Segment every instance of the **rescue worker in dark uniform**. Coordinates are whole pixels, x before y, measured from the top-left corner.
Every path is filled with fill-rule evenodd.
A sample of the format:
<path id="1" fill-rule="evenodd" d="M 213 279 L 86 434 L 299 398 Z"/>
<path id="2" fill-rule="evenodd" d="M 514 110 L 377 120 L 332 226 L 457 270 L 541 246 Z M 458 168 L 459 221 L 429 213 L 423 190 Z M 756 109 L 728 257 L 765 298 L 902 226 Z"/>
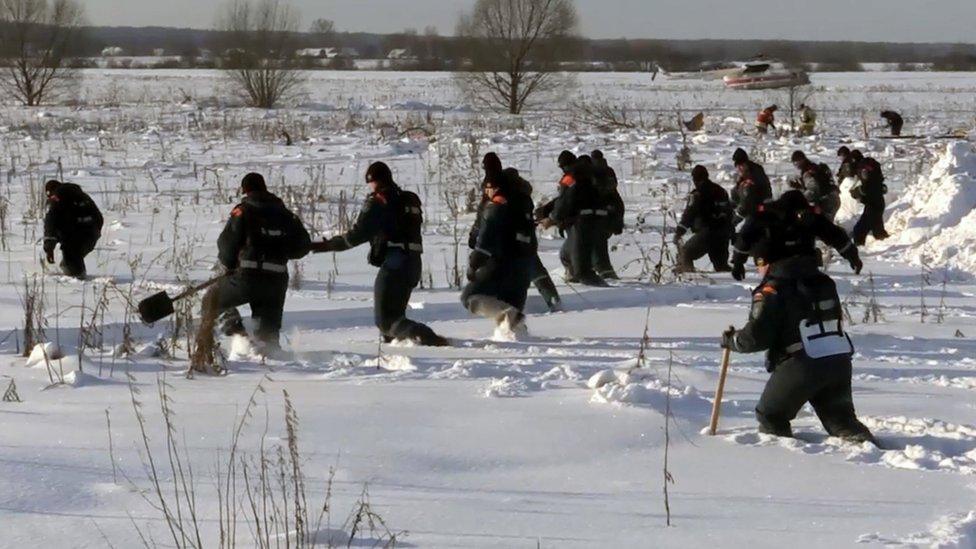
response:
<path id="1" fill-rule="evenodd" d="M 618 235 L 622 234 L 624 227 L 625 206 L 618 189 L 618 182 L 615 170 L 609 166 L 602 151 L 596 149 L 590 154 L 594 164 L 594 180 L 599 198 L 600 206 L 596 211 L 597 220 L 599 229 L 594 242 L 593 266 L 596 274 L 604 279 L 620 279 L 610 260 L 609 251 L 609 240 L 612 235 Z"/>
<path id="2" fill-rule="evenodd" d="M 819 207 L 821 211 L 829 220 L 833 221 L 840 206 L 840 195 L 838 187 L 834 184 L 829 167 L 823 164 L 817 164 L 809 160 L 807 156 L 801 151 L 797 150 L 792 153 L 791 160 L 794 166 L 799 172 L 798 178 L 793 180 L 791 187 L 801 190 L 809 202 L 813 205 Z"/>
<path id="3" fill-rule="evenodd" d="M 218 258 L 221 265 L 231 273 L 208 291 L 203 298 L 203 323 L 209 325 L 201 328 L 200 334 L 212 334 L 214 320 L 219 317 L 222 331 L 225 335 L 247 335 L 237 307 L 246 304 L 250 305 L 252 317 L 257 323 L 254 335 L 259 350 L 265 354 L 280 350 L 279 338 L 289 277 L 287 261 L 304 257 L 310 251 L 311 239 L 301 220 L 285 206 L 281 199 L 268 191 L 263 175 L 249 172 L 242 180 L 241 189 L 244 198 L 233 210 L 218 239 Z"/>
<path id="4" fill-rule="evenodd" d="M 50 180 L 45 185 L 48 204 L 48 209 L 44 219 L 44 234 L 43 247 L 47 262 L 52 265 L 55 261 L 54 250 L 60 244 L 62 260 L 59 266 L 65 275 L 82 279 L 88 274 L 84 259 L 94 248 L 101 235 L 104 219 L 99 209 L 92 199 L 76 184 Z"/>
<path id="5" fill-rule="evenodd" d="M 791 254 L 810 254 L 817 260 L 819 256 L 816 246 L 817 239 L 838 251 L 841 256 L 846 259 L 855 273 L 860 274 L 863 265 L 856 247 L 843 229 L 822 215 L 818 208 L 811 206 L 802 193 L 796 190 L 786 191 L 779 199 L 764 204 L 757 213 L 745 222 L 735 237 L 733 249 L 732 274 L 736 280 L 743 280 L 745 275 L 745 263 L 754 247 L 761 242 L 777 235 Z"/>
<path id="6" fill-rule="evenodd" d="M 485 207 L 490 201 L 485 192 L 484 187 L 489 179 L 496 180 L 501 170 L 501 177 L 506 178 L 511 185 L 514 192 L 518 192 L 523 197 L 518 202 L 522 207 L 529 209 L 525 213 L 529 220 L 533 220 L 534 210 L 534 204 L 532 199 L 533 187 L 529 182 L 520 176 L 518 170 L 510 167 L 503 170 L 501 161 L 495 153 L 489 151 L 483 158 L 482 166 L 485 172 L 485 176 L 481 186 L 482 198 L 479 204 L 474 224 L 469 232 L 468 246 L 471 251 L 475 249 L 480 230 Z M 535 244 L 536 251 L 531 268 L 531 280 L 542 297 L 550 311 L 557 311 L 561 306 L 561 299 L 554 283 L 549 273 L 538 254 L 537 238 L 534 225 L 530 234 Z"/>
<path id="7" fill-rule="evenodd" d="M 868 442 L 878 445 L 868 428 L 857 419 L 852 399 L 852 342 L 844 330 L 841 304 L 834 281 L 818 269 L 812 247 L 798 247 L 788 240 L 793 234 L 810 230 L 803 227 L 792 229 L 785 225 L 809 223 L 801 216 L 782 219 L 783 225 L 764 236 L 751 250 L 760 266 L 764 279 L 754 291 L 749 320 L 740 330 L 730 329 L 723 334 L 721 346 L 740 353 L 766 352 L 766 365 L 771 374 L 757 405 L 756 412 L 760 432 L 785 437 L 794 436 L 790 424 L 805 403 L 810 402 L 828 434 L 858 443 Z"/>
<path id="8" fill-rule="evenodd" d="M 499 170 L 491 170 L 487 174 L 483 189 L 487 202 L 484 207 L 474 248 L 470 254 L 467 272 L 468 283 L 461 294 L 461 301 L 468 310 L 475 314 L 494 320 L 499 327 L 505 326 L 514 331 L 524 326 L 524 316 L 523 311 L 537 253 L 534 221 L 531 214 L 532 208 L 526 205 L 528 197 L 516 189 L 512 180 Z"/>
<path id="9" fill-rule="evenodd" d="M 374 284 L 374 311 L 375 323 L 385 341 L 408 340 L 421 345 L 434 346 L 445 346 L 450 343 L 424 324 L 406 318 L 406 309 L 413 289 L 419 284 L 422 274 L 422 227 L 423 217 L 420 199 L 416 194 L 402 189 L 394 182 L 390 168 L 384 162 L 375 162 L 368 167 L 365 178 L 371 190 L 352 228 L 344 234 L 313 244 L 315 253 L 345 251 L 368 242 L 370 246 L 368 260 L 370 264 L 379 268 Z"/>
<path id="10" fill-rule="evenodd" d="M 763 167 L 757 163 L 750 160 L 745 150 L 737 148 L 733 155 L 733 162 L 736 167 L 738 174 L 737 182 L 731 193 L 731 199 L 735 208 L 735 215 L 734 224 L 738 225 L 741 221 L 753 215 L 764 202 L 772 198 L 772 190 L 770 181 Z"/>
<path id="11" fill-rule="evenodd" d="M 694 272 L 694 261 L 707 254 L 716 272 L 730 272 L 732 267 L 728 264 L 730 243 L 732 234 L 732 207 L 727 191 L 719 185 L 711 181 L 707 170 L 704 166 L 698 165 L 692 169 L 692 177 L 694 188 L 689 195 L 687 204 L 681 217 L 674 238 L 675 244 L 679 246 L 678 272 Z M 682 244 L 681 239 L 690 230 L 694 235 L 686 242 Z"/>
<path id="12" fill-rule="evenodd" d="M 858 182 L 850 191 L 851 196 L 861 202 L 864 206 L 863 213 L 852 229 L 852 240 L 860 246 L 865 244 L 868 233 L 878 240 L 883 240 L 889 237 L 884 225 L 885 195 L 887 191 L 885 180 L 880 164 L 873 158 L 867 157 L 858 164 L 857 171 Z"/>
<path id="13" fill-rule="evenodd" d="M 855 164 L 855 159 L 853 158 L 851 150 L 846 146 L 841 146 L 836 153 L 841 162 L 836 175 L 836 180 L 838 184 L 842 183 L 845 179 L 856 177 Z"/>
<path id="14" fill-rule="evenodd" d="M 885 120 L 892 136 L 896 137 L 901 135 L 904 121 L 899 113 L 889 110 L 885 110 L 880 113 L 880 117 Z"/>
<path id="15" fill-rule="evenodd" d="M 531 232 L 532 244 L 535 250 L 534 256 L 531 263 L 531 280 L 542 297 L 550 311 L 558 311 L 561 307 L 561 299 L 554 282 L 538 254 L 538 242 L 534 224 L 534 203 L 532 199 L 533 187 L 528 181 L 521 177 L 518 171 L 514 168 L 509 167 L 504 170 L 503 174 L 513 186 L 515 192 L 520 193 L 523 197 L 520 203 L 523 208 L 528 208 L 523 213 L 523 217 L 532 222 Z"/>
<path id="16" fill-rule="evenodd" d="M 537 214 L 541 214 L 540 225 L 545 229 L 555 226 L 566 229 L 566 239 L 560 253 L 560 258 L 565 268 L 568 282 L 576 282 L 592 286 L 607 286 L 607 282 L 595 273 L 592 262 L 594 238 L 597 233 L 597 225 L 595 216 L 598 200 L 592 179 L 592 163 L 587 163 L 586 159 L 580 160 L 569 151 L 564 151 L 559 155 L 558 164 L 564 173 L 559 183 L 559 193 L 555 199 L 541 208 Z"/>

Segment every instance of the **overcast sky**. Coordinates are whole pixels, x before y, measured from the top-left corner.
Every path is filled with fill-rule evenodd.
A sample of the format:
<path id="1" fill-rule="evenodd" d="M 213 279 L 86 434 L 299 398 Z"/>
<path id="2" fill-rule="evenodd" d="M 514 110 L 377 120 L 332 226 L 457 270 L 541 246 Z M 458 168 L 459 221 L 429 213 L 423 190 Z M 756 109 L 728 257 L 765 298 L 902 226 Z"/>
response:
<path id="1" fill-rule="evenodd" d="M 576 0 L 582 20 L 582 34 L 595 38 L 773 38 L 803 40 L 844 40 L 910 42 L 976 42 L 976 0 Z M 421 30 L 429 25 L 436 26 L 442 34 L 452 34 L 458 14 L 473 5 L 474 0 L 290 0 L 301 11 L 304 28 L 317 17 L 333 19 L 339 30 L 386 33 L 411 28 Z M 90 23 L 95 25 L 168 26 L 208 28 L 213 25 L 215 9 L 225 0 L 79 0 L 86 8 Z"/>

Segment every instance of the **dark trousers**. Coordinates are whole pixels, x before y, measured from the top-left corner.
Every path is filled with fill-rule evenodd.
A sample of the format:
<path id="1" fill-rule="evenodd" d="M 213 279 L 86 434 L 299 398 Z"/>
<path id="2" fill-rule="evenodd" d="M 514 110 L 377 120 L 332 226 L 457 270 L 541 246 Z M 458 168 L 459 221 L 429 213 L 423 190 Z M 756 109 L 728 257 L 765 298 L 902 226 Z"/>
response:
<path id="1" fill-rule="evenodd" d="M 595 232 L 593 245 L 592 262 L 593 268 L 598 275 L 602 277 L 617 277 L 616 273 L 610 259 L 609 250 L 609 240 L 611 236 L 611 232 L 607 227 L 608 223 L 604 217 L 599 220 L 599 226 Z"/>
<path id="2" fill-rule="evenodd" d="M 92 239 L 84 239 L 76 241 L 64 241 L 60 244 L 62 259 L 60 263 L 60 267 L 64 275 L 80 278 L 85 277 L 87 273 L 86 266 L 84 259 L 94 248 L 97 242 L 97 238 Z"/>
<path id="3" fill-rule="evenodd" d="M 220 319 L 223 332 L 228 335 L 243 333 L 243 325 L 237 307 L 244 305 L 250 305 L 252 319 L 256 320 L 255 338 L 261 342 L 273 345 L 278 344 L 289 277 L 286 273 L 276 273 L 247 269 L 242 269 L 218 282 L 204 297 L 204 308 L 211 307 Z"/>
<path id="4" fill-rule="evenodd" d="M 468 283 L 462 291 L 461 296 L 462 303 L 470 310 L 469 297 L 476 295 L 484 295 L 493 297 L 515 308 L 521 312 L 524 308 L 527 298 L 528 289 L 532 281 L 532 275 L 536 267 L 535 262 L 539 256 L 504 261 L 490 273 L 485 273 Z"/>
<path id="5" fill-rule="evenodd" d="M 548 271 L 542 262 L 540 257 L 536 253 L 531 266 L 531 280 L 539 293 L 543 298 L 548 306 L 551 307 L 560 300 L 559 294 L 553 281 Z"/>
<path id="6" fill-rule="evenodd" d="M 887 238 L 888 234 L 885 229 L 884 224 L 884 204 L 880 205 L 866 205 L 859 220 L 856 223 L 852 231 L 852 240 L 859 246 L 864 245 L 868 234 L 871 234 L 876 239 L 882 239 Z"/>
<path id="7" fill-rule="evenodd" d="M 756 415 L 760 425 L 760 431 L 780 436 L 793 436 L 790 424 L 805 403 L 810 402 L 828 434 L 841 437 L 864 436 L 870 437 L 870 430 L 857 419 L 853 403 L 851 386 L 852 366 L 850 358 L 845 355 L 814 360 L 807 358 L 790 358 L 777 365 L 767 383 L 756 408 Z"/>
<path id="8" fill-rule="evenodd" d="M 579 217 L 566 231 L 566 238 L 560 252 L 560 259 L 570 279 L 581 280 L 589 278 L 597 278 L 593 268 L 593 262 L 595 239 L 598 226 L 593 215 Z"/>
<path id="9" fill-rule="evenodd" d="M 395 249 L 391 249 L 386 252 L 386 257 L 376 276 L 374 283 L 374 321 L 382 336 L 388 341 L 396 339 L 409 339 L 424 343 L 436 334 L 425 325 L 406 318 L 406 311 L 412 291 L 418 286 L 422 275 L 422 262 L 420 254 Z"/>
<path id="10" fill-rule="evenodd" d="M 707 254 L 715 270 L 728 269 L 729 251 L 731 232 L 709 229 L 705 229 L 693 234 L 680 248 L 678 262 L 680 266 L 686 270 L 694 270 L 694 262 Z"/>

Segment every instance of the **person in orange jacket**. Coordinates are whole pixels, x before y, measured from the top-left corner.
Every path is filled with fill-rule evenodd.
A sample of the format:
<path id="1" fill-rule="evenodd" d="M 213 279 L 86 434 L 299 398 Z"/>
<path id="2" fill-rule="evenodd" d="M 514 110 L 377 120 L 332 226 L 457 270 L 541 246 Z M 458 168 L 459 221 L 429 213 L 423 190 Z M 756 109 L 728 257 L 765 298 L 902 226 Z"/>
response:
<path id="1" fill-rule="evenodd" d="M 776 131 L 775 122 L 775 113 L 778 109 L 778 105 L 772 105 L 759 112 L 755 124 L 758 134 L 763 135 L 767 134 L 770 128 Z"/>

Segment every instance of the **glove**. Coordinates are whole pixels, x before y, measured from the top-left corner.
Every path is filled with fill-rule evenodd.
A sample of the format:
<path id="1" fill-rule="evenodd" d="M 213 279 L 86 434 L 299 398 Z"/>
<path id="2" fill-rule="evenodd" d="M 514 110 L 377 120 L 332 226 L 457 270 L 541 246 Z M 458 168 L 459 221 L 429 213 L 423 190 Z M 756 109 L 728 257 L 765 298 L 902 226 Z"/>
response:
<path id="1" fill-rule="evenodd" d="M 860 274 L 863 268 L 863 263 L 858 254 L 857 248 L 852 245 L 849 251 L 842 255 L 848 261 L 850 266 L 855 273 L 856 274 Z"/>
<path id="2" fill-rule="evenodd" d="M 745 268 L 744 264 L 740 263 L 734 263 L 732 267 L 731 274 L 735 281 L 740 281 L 744 280 L 745 276 Z"/>
<path id="3" fill-rule="evenodd" d="M 55 262 L 55 258 L 53 250 L 50 250 L 46 251 L 46 260 L 48 264 L 52 264 Z"/>
<path id="4" fill-rule="evenodd" d="M 551 218 L 547 217 L 540 220 L 539 224 L 542 229 L 548 229 L 555 225 L 555 223 Z"/>
<path id="5" fill-rule="evenodd" d="M 721 348 L 726 349 L 734 349 L 734 340 L 736 331 L 734 327 L 730 327 L 725 331 L 723 332 L 721 340 Z"/>
<path id="6" fill-rule="evenodd" d="M 685 229 L 682 227 L 678 227 L 675 232 L 673 238 L 673 242 L 675 245 L 679 245 L 685 233 Z"/>
<path id="7" fill-rule="evenodd" d="M 333 250 L 330 240 L 324 239 L 320 242 L 312 242 L 311 249 L 312 253 L 323 253 L 328 252 Z"/>

